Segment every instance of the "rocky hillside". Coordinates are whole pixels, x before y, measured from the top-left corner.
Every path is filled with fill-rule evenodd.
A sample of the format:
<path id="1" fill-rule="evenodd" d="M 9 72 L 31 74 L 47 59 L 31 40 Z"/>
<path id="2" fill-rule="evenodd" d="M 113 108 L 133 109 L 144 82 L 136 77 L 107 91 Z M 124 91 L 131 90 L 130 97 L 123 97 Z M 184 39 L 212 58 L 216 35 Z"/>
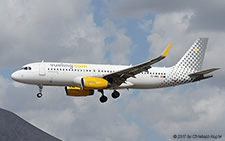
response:
<path id="1" fill-rule="evenodd" d="M 11 112 L 0 108 L 0 140 L 3 141 L 58 141 L 60 140 L 56 138 L 43 131 L 32 125 L 15 114 Z"/>

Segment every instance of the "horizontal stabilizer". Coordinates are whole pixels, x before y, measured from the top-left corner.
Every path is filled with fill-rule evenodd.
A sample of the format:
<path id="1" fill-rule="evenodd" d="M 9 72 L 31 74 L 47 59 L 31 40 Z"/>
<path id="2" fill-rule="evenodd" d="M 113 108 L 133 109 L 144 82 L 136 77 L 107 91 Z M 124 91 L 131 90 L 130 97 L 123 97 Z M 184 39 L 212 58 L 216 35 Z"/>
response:
<path id="1" fill-rule="evenodd" d="M 210 69 L 198 72 L 190 74 L 189 75 L 193 80 L 193 82 L 198 81 L 209 78 L 213 77 L 213 75 L 204 75 L 210 73 L 219 69 L 220 68 L 213 68 L 211 69 Z"/>
<path id="2" fill-rule="evenodd" d="M 220 68 L 214 68 L 210 69 L 198 72 L 190 74 L 188 75 L 191 77 L 193 77 L 202 76 L 202 75 L 210 73 L 219 69 Z"/>

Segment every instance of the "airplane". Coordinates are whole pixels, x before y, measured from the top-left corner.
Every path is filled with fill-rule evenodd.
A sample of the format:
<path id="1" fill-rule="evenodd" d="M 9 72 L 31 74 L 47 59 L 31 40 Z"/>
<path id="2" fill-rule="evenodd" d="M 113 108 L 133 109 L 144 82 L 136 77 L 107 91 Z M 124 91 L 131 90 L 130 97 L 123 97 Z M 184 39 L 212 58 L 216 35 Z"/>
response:
<path id="1" fill-rule="evenodd" d="M 185 54 L 174 66 L 168 67 L 152 67 L 152 65 L 164 59 L 167 55 L 170 49 L 172 44 L 170 44 L 162 54 L 154 59 L 148 61 L 134 66 L 116 65 L 90 64 L 71 63 L 51 62 L 43 62 L 32 63 L 25 65 L 19 70 L 14 72 L 11 76 L 12 79 L 18 82 L 27 84 L 36 85 L 39 87 L 39 92 L 37 95 L 38 99 L 42 97 L 42 92 L 43 86 L 61 86 L 65 87 L 66 94 L 69 96 L 79 97 L 92 96 L 96 90 L 101 93 L 100 102 L 105 103 L 108 98 L 104 94 L 104 90 L 108 89 L 113 90 L 111 95 L 114 99 L 118 98 L 121 94 L 116 90 L 121 89 L 151 89 L 169 87 L 189 83 L 194 82 L 213 77 L 210 73 L 219 69 L 220 68 L 214 68 L 201 71 L 202 66 L 206 48 L 208 42 L 208 38 L 198 38 L 189 49 Z"/>

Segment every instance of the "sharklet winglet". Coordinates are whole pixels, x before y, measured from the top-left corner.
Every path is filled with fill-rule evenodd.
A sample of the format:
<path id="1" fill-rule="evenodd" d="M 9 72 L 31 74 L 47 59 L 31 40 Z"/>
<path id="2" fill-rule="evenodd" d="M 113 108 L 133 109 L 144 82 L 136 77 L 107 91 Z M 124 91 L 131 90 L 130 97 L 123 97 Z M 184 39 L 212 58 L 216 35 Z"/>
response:
<path id="1" fill-rule="evenodd" d="M 172 43 L 170 43 L 166 50 L 164 52 L 162 56 L 162 57 L 166 57 L 172 45 Z"/>

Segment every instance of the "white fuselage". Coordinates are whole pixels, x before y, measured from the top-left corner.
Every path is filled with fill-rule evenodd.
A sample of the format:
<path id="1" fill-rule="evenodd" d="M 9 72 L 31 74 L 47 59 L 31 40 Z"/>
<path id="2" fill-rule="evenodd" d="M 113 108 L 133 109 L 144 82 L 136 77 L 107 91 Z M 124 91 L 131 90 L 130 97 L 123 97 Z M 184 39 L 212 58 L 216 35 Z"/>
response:
<path id="1" fill-rule="evenodd" d="M 22 69 L 17 71 L 12 74 L 12 78 L 17 81 L 22 83 L 29 84 L 37 85 L 58 86 L 72 86 L 81 87 L 80 82 L 81 77 L 97 77 L 101 78 L 105 75 L 131 67 L 131 66 L 114 65 L 84 64 L 68 63 L 46 62 L 41 62 L 39 63 L 34 63 L 28 64 L 22 67 Z M 165 78 L 168 77 L 171 72 L 172 68 L 165 68 L 153 67 L 148 70 L 129 78 L 117 88 L 122 89 L 122 88 L 137 89 L 147 89 L 158 88 L 162 87 L 162 84 Z"/>

